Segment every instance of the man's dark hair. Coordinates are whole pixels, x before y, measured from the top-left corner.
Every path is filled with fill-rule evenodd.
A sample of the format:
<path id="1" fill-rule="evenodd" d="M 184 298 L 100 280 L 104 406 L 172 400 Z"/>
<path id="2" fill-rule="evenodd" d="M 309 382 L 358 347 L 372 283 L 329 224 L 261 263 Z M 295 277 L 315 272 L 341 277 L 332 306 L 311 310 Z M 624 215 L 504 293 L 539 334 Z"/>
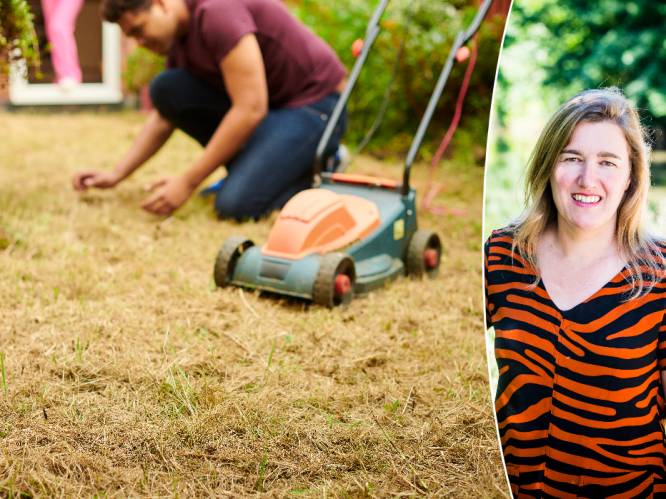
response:
<path id="1" fill-rule="evenodd" d="M 117 23 L 124 13 L 130 11 L 134 11 L 146 9 L 150 7 L 152 3 L 152 0 L 103 0 L 101 4 L 101 14 L 103 19 L 109 22 Z"/>

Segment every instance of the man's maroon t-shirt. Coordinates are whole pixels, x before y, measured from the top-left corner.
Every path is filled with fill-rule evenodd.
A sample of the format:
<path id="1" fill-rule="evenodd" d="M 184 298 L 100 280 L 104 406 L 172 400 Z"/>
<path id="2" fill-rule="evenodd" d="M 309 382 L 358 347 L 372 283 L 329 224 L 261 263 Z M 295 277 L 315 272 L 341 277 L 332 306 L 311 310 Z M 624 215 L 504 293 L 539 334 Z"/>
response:
<path id="1" fill-rule="evenodd" d="M 190 13 L 189 33 L 176 41 L 169 54 L 168 66 L 184 68 L 218 88 L 225 89 L 219 64 L 245 33 L 252 33 L 256 36 L 263 58 L 271 107 L 294 107 L 313 103 L 332 92 L 344 77 L 346 72 L 341 62 L 330 47 L 290 14 L 284 5 L 278 0 L 185 0 Z"/>

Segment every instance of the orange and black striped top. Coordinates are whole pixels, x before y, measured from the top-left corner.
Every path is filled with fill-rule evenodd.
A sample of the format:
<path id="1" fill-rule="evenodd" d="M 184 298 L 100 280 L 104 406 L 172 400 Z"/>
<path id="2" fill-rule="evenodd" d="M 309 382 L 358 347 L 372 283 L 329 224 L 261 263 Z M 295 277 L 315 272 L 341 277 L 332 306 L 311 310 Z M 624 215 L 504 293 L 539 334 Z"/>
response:
<path id="1" fill-rule="evenodd" d="M 493 232 L 485 246 L 485 273 L 487 322 L 495 331 L 495 352 L 499 373 L 495 406 L 500 438 L 512 491 L 516 497 L 650 497 L 666 493 L 666 448 L 662 423 L 664 411 L 660 371 L 666 368 L 666 275 L 662 274 L 652 291 L 626 302 L 630 286 L 623 270 L 585 301 L 566 311 L 558 310 L 542 282 L 533 287 L 537 274 L 533 267 L 512 250 L 512 233 L 505 229 Z M 666 255 L 666 244 L 660 247 Z"/>

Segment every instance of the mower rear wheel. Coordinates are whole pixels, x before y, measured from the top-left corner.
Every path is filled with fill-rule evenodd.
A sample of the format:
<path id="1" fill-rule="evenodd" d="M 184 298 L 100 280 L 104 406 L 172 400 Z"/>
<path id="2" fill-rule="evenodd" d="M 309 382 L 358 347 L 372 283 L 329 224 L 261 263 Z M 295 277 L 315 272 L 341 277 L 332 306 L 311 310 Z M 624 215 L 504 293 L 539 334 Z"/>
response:
<path id="1" fill-rule="evenodd" d="M 313 301 L 318 305 L 330 308 L 348 303 L 352 300 L 356 275 L 354 262 L 352 258 L 342 253 L 330 253 L 322 256 L 318 273 L 313 288 Z"/>
<path id="2" fill-rule="evenodd" d="M 408 246 L 406 260 L 406 270 L 408 275 L 412 275 L 416 277 L 425 276 L 432 278 L 436 277 L 438 273 L 441 259 L 442 248 L 441 241 L 438 235 L 432 231 L 418 229 L 412 236 Z"/>
<path id="3" fill-rule="evenodd" d="M 221 287 L 227 286 L 231 280 L 237 260 L 245 250 L 255 245 L 252 241 L 243 236 L 235 236 L 228 237 L 220 249 L 217 256 L 214 269 L 214 278 L 216 286 Z"/>

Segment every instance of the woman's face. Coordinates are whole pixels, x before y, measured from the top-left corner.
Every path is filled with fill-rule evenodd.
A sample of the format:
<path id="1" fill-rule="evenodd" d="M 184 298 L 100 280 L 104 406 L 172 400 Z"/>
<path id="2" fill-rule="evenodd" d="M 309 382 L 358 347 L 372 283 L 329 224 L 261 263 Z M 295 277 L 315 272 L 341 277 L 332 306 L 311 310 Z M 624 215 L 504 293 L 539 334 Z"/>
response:
<path id="1" fill-rule="evenodd" d="M 570 140 L 558 158 L 550 179 L 550 184 L 558 214 L 558 224 L 566 224 L 568 228 L 588 231 L 602 229 L 615 230 L 618 208 L 630 183 L 631 164 L 629 158 L 629 148 L 621 128 L 610 120 L 600 122 L 582 122 L 577 125 Z"/>

